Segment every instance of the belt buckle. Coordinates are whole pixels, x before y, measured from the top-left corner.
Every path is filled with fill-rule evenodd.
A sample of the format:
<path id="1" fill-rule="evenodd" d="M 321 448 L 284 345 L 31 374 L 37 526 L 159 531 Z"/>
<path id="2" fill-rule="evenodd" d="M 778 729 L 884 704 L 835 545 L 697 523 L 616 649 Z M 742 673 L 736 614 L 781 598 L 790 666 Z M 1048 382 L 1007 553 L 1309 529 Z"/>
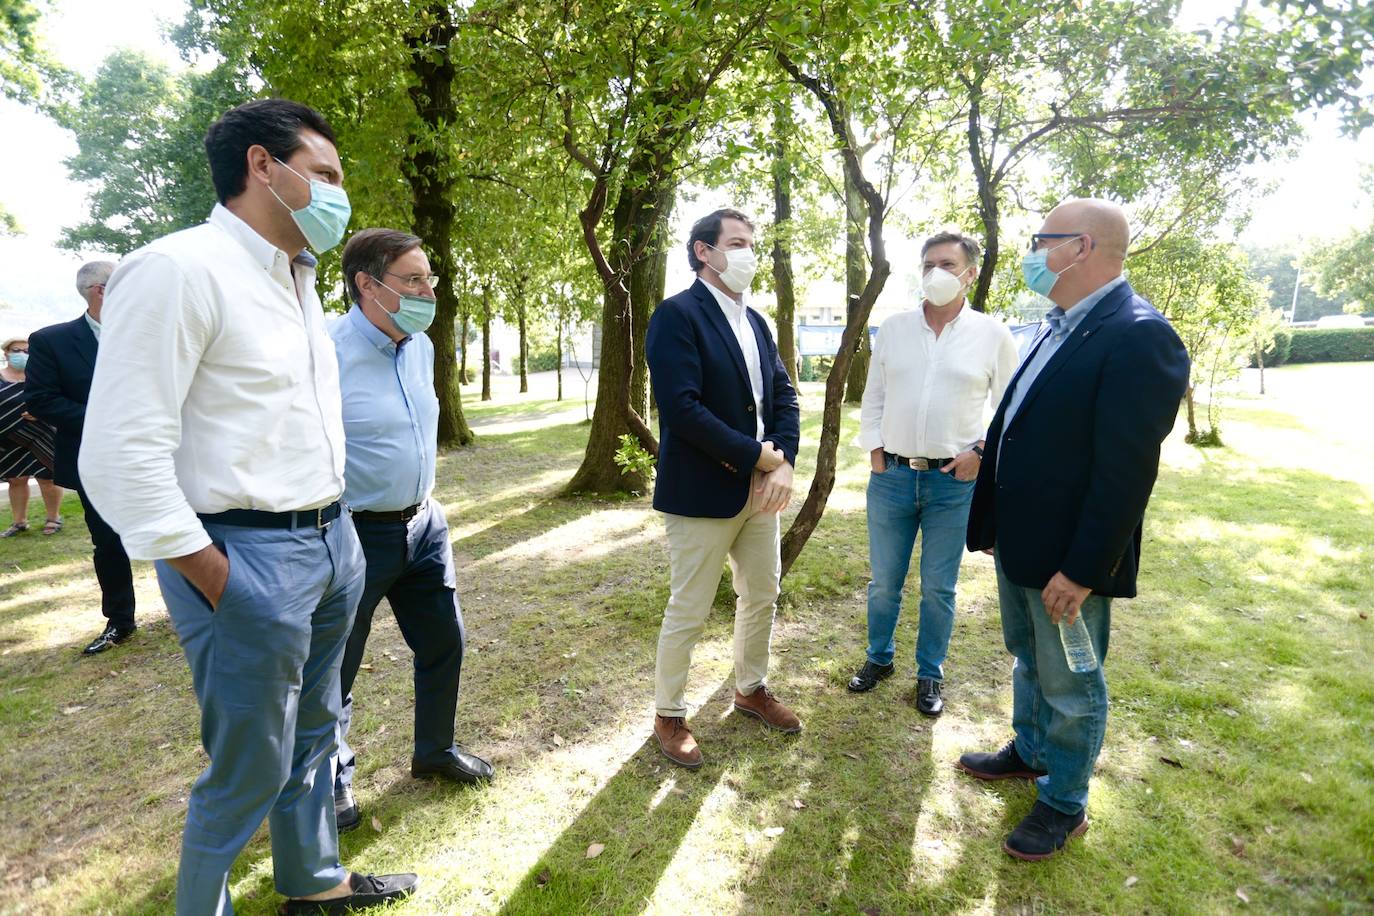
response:
<path id="1" fill-rule="evenodd" d="M 327 530 L 328 526 L 332 523 L 332 520 L 324 520 L 323 513 L 329 507 L 322 507 L 312 510 L 315 516 L 313 527 L 317 530 Z"/>
<path id="2" fill-rule="evenodd" d="M 920 471 L 925 471 L 930 470 L 930 462 L 924 457 L 910 458 L 910 466 L 914 469 Z"/>

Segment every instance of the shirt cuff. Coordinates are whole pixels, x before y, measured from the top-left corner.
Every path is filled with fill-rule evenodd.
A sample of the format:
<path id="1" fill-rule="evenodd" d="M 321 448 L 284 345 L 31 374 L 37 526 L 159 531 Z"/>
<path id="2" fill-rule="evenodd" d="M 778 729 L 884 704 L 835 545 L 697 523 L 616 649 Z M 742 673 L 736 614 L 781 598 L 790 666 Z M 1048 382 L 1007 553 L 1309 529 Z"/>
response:
<path id="1" fill-rule="evenodd" d="M 885 447 L 880 430 L 861 430 L 859 441 L 860 446 L 868 453 L 877 448 Z"/>
<path id="2" fill-rule="evenodd" d="M 196 528 L 170 533 L 162 533 L 144 537 L 136 535 L 131 537 L 121 536 L 127 554 L 133 560 L 163 560 L 186 556 L 197 552 L 212 544 L 211 538 L 202 525 Z"/>

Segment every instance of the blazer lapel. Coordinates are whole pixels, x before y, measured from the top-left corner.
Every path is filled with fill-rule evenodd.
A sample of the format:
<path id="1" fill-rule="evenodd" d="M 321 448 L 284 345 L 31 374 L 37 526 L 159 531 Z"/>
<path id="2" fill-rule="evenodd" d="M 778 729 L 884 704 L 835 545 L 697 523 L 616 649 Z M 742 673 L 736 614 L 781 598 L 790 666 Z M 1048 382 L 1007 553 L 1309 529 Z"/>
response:
<path id="1" fill-rule="evenodd" d="M 98 343 L 86 320 L 85 314 L 73 322 L 75 350 L 86 364 L 93 370 L 97 355 Z"/>
<path id="2" fill-rule="evenodd" d="M 1097 329 L 1104 320 L 1118 309 L 1123 302 L 1134 293 L 1127 282 L 1123 282 L 1095 305 L 1090 314 L 1083 318 L 1069 339 L 1065 340 L 1033 381 L 1017 410 L 1012 422 L 1025 415 L 1026 409 L 1055 373 L 1066 364 L 1076 351 Z"/>
<path id="3" fill-rule="evenodd" d="M 743 383 L 746 388 L 750 387 L 747 370 L 737 336 L 726 320 L 720 305 L 716 300 L 710 290 L 706 289 L 704 282 L 699 279 L 694 283 L 693 289 L 706 315 L 708 323 L 713 327 L 721 338 L 731 356 Z"/>

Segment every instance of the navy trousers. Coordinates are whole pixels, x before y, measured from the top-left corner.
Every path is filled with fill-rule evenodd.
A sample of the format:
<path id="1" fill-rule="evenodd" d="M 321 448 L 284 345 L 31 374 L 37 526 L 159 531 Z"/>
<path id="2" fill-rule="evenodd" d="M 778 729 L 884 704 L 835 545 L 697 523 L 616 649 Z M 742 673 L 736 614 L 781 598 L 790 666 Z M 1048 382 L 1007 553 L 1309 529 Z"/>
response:
<path id="1" fill-rule="evenodd" d="M 84 510 L 84 515 L 94 549 L 93 564 L 102 595 L 102 612 L 108 624 L 124 629 L 132 629 L 135 624 L 135 594 L 131 564 L 118 535 L 97 512 L 82 487 L 77 486 L 77 493 Z"/>
<path id="2" fill-rule="evenodd" d="M 189 916 L 233 913 L 226 884 L 232 863 L 266 816 L 270 824 L 275 886 L 284 896 L 297 897 L 327 891 L 348 875 L 340 863 L 332 791 L 339 714 L 338 669 L 364 580 L 364 560 L 351 520 L 345 514 L 325 529 L 265 529 L 206 524 L 209 535 L 229 557 L 229 578 L 217 609 L 165 561 L 156 563 L 160 588 L 189 666 L 201 712 L 201 740 L 211 762 L 191 790 L 178 875 L 176 911 Z"/>
<path id="3" fill-rule="evenodd" d="M 402 634 L 414 657 L 414 759 L 436 764 L 453 751 L 454 727 L 465 636 L 447 523 L 441 505 L 429 499 L 410 522 L 374 522 L 360 516 L 355 522 L 366 560 L 366 582 L 345 652 L 340 677 L 342 700 L 338 786 L 351 786 L 357 758 L 345 740 L 351 724 L 354 682 L 361 666 L 376 607 L 386 597 Z"/>

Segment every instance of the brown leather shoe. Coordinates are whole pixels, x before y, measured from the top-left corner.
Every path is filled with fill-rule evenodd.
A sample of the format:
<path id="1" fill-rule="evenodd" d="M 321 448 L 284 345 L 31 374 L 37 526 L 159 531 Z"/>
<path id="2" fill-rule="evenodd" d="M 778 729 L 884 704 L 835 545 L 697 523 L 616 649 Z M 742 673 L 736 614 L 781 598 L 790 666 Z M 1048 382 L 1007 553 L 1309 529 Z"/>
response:
<path id="1" fill-rule="evenodd" d="M 654 734 L 664 755 L 672 762 L 685 768 L 694 769 L 702 766 L 703 758 L 696 741 L 687 726 L 683 717 L 666 717 L 656 714 L 654 724 Z"/>
<path id="2" fill-rule="evenodd" d="M 799 718 L 789 709 L 778 701 L 766 685 L 762 685 L 748 696 L 735 691 L 734 708 L 739 712 L 758 718 L 771 728 L 787 733 L 796 733 L 802 731 L 802 724 Z"/>

